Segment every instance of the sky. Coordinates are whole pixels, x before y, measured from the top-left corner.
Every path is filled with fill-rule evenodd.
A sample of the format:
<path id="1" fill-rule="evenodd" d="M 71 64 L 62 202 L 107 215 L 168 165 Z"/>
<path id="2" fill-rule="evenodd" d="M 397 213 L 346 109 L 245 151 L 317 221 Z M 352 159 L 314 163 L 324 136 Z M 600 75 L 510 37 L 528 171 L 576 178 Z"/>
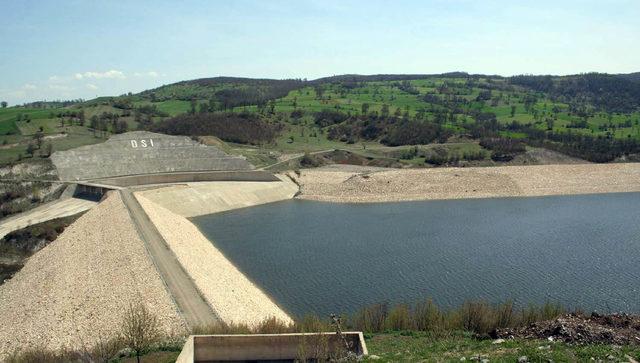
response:
<path id="1" fill-rule="evenodd" d="M 310 79 L 346 73 L 369 74 L 394 73 L 428 74 L 456 71 L 509 76 L 516 74 L 573 74 L 587 72 L 627 73 L 640 71 L 640 0 L 526 1 L 434 0 L 410 1 L 290 0 L 178 1 L 2 0 L 0 6 L 4 15 L 0 28 L 0 99 L 15 104 L 39 100 L 90 98 L 136 92 L 183 80 L 219 76 Z"/>

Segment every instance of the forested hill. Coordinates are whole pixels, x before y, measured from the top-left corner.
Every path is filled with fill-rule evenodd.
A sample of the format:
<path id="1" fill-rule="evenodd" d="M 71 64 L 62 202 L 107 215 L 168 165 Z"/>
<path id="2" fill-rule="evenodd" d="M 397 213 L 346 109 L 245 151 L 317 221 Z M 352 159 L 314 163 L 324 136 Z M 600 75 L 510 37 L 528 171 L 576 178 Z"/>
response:
<path id="1" fill-rule="evenodd" d="M 290 91 L 302 88 L 307 85 L 318 86 L 325 84 L 340 84 L 347 88 L 354 88 L 363 82 L 394 82 L 434 79 L 450 79 L 454 80 L 465 79 L 471 82 L 481 80 L 498 81 L 499 83 L 489 88 L 506 91 L 515 90 L 514 86 L 519 86 L 532 91 L 545 93 L 551 99 L 586 107 L 592 106 L 599 110 L 610 112 L 629 112 L 640 108 L 640 72 L 636 73 L 614 75 L 595 73 L 565 76 L 541 75 L 543 76 L 523 75 L 508 77 L 493 75 L 470 74 L 463 72 L 452 72 L 441 74 L 390 74 L 364 75 L 350 74 L 325 77 L 310 81 L 299 79 L 258 79 L 234 77 L 223 77 L 205 78 L 179 82 L 139 93 L 140 97 L 154 102 L 172 100 L 213 100 L 222 105 L 224 109 L 240 106 L 257 105 L 286 96 Z"/>
<path id="2" fill-rule="evenodd" d="M 625 78 L 625 79 L 637 82 L 640 82 L 640 72 L 634 72 L 636 73 L 622 74 L 617 75 L 618 77 Z"/>
<path id="3" fill-rule="evenodd" d="M 230 77 L 207 78 L 178 82 L 135 94 L 99 98 L 84 102 L 33 103 L 19 107 L 0 108 L 0 141 L 4 146 L 0 161 L 10 161 L 84 144 L 98 142 L 112 134 L 138 129 L 193 136 L 215 136 L 224 141 L 261 146 L 265 150 L 296 152 L 344 148 L 374 150 L 383 147 L 436 144 L 444 146 L 448 150 L 428 153 L 416 149 L 403 155 L 412 163 L 458 165 L 458 160 L 511 160 L 533 147 L 550 149 L 591 161 L 640 160 L 640 73 L 614 75 L 594 73 L 565 76 L 539 75 L 522 75 L 510 77 L 453 72 L 444 74 L 418 74 L 340 75 L 316 79 L 257 79 Z M 52 147 L 46 146 L 44 140 L 51 140 Z M 461 139 L 465 145 L 460 150 Z"/>
<path id="4" fill-rule="evenodd" d="M 290 91 L 302 87 L 304 83 L 302 80 L 290 79 L 283 80 L 267 79 L 257 79 L 233 77 L 214 77 L 183 81 L 142 92 L 138 95 L 153 102 L 171 100 L 180 100 L 189 101 L 194 99 L 203 100 L 213 100 L 223 105 L 224 109 L 240 106 L 262 104 L 269 100 L 286 96 Z"/>

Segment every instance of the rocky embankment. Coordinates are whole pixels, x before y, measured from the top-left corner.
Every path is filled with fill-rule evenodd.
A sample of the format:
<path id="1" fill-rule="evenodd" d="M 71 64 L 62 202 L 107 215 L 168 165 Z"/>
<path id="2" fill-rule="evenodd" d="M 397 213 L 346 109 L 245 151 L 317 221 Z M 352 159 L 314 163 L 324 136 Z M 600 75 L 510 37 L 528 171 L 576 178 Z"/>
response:
<path id="1" fill-rule="evenodd" d="M 274 317 L 284 323 L 293 323 L 292 319 L 257 286 L 252 282 L 225 257 L 199 230 L 195 225 L 185 218 L 149 200 L 141 193 L 136 193 L 136 197 L 153 223 L 157 228 L 187 273 L 191 276 L 199 291 L 220 319 L 227 324 L 245 324 L 253 327 L 268 318 Z"/>
<path id="2" fill-rule="evenodd" d="M 640 192 L 640 163 L 621 163 L 617 164 L 586 164 L 488 167 L 413 169 L 386 169 L 336 165 L 314 169 L 303 169 L 299 175 L 288 173 L 301 187 L 300 199 L 337 202 L 383 202 L 440 199 L 448 199 L 537 196 L 625 192 Z"/>
<path id="3" fill-rule="evenodd" d="M 184 333 L 185 325 L 146 251 L 143 243 L 140 239 L 119 194 L 113 192 L 109 197 L 70 226 L 53 242 L 28 259 L 24 267 L 0 288 L 0 358 L 15 349 L 33 347 L 56 349 L 66 347 L 81 349 L 81 345 L 90 346 L 101 338 L 108 337 L 120 330 L 124 312 L 131 302 L 142 301 L 158 316 L 163 330 L 167 333 Z"/>

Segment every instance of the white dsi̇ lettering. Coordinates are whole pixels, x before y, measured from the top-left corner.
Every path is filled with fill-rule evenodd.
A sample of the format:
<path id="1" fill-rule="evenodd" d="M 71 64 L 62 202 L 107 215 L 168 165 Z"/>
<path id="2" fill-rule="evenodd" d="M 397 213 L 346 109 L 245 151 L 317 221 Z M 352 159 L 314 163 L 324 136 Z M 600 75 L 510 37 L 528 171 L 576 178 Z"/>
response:
<path id="1" fill-rule="evenodd" d="M 133 148 L 137 148 L 138 145 L 136 140 L 131 140 L 131 145 Z"/>
<path id="2" fill-rule="evenodd" d="M 147 146 L 146 140 L 141 140 L 141 146 L 144 148 L 148 147 Z"/>
<path id="3" fill-rule="evenodd" d="M 150 145 L 151 146 L 153 147 L 154 146 L 153 141 L 153 139 L 149 139 Z"/>

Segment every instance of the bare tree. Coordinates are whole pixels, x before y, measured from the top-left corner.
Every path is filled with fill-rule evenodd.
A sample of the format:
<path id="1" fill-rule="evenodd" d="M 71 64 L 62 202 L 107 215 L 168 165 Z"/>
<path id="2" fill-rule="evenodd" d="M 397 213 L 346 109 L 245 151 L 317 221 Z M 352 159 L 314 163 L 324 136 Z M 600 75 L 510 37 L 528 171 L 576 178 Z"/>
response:
<path id="1" fill-rule="evenodd" d="M 122 340 L 123 344 L 131 349 L 135 352 L 138 363 L 140 362 L 140 355 L 160 339 L 161 335 L 160 326 L 158 319 L 142 302 L 130 303 L 125 313 L 122 325 Z"/>

